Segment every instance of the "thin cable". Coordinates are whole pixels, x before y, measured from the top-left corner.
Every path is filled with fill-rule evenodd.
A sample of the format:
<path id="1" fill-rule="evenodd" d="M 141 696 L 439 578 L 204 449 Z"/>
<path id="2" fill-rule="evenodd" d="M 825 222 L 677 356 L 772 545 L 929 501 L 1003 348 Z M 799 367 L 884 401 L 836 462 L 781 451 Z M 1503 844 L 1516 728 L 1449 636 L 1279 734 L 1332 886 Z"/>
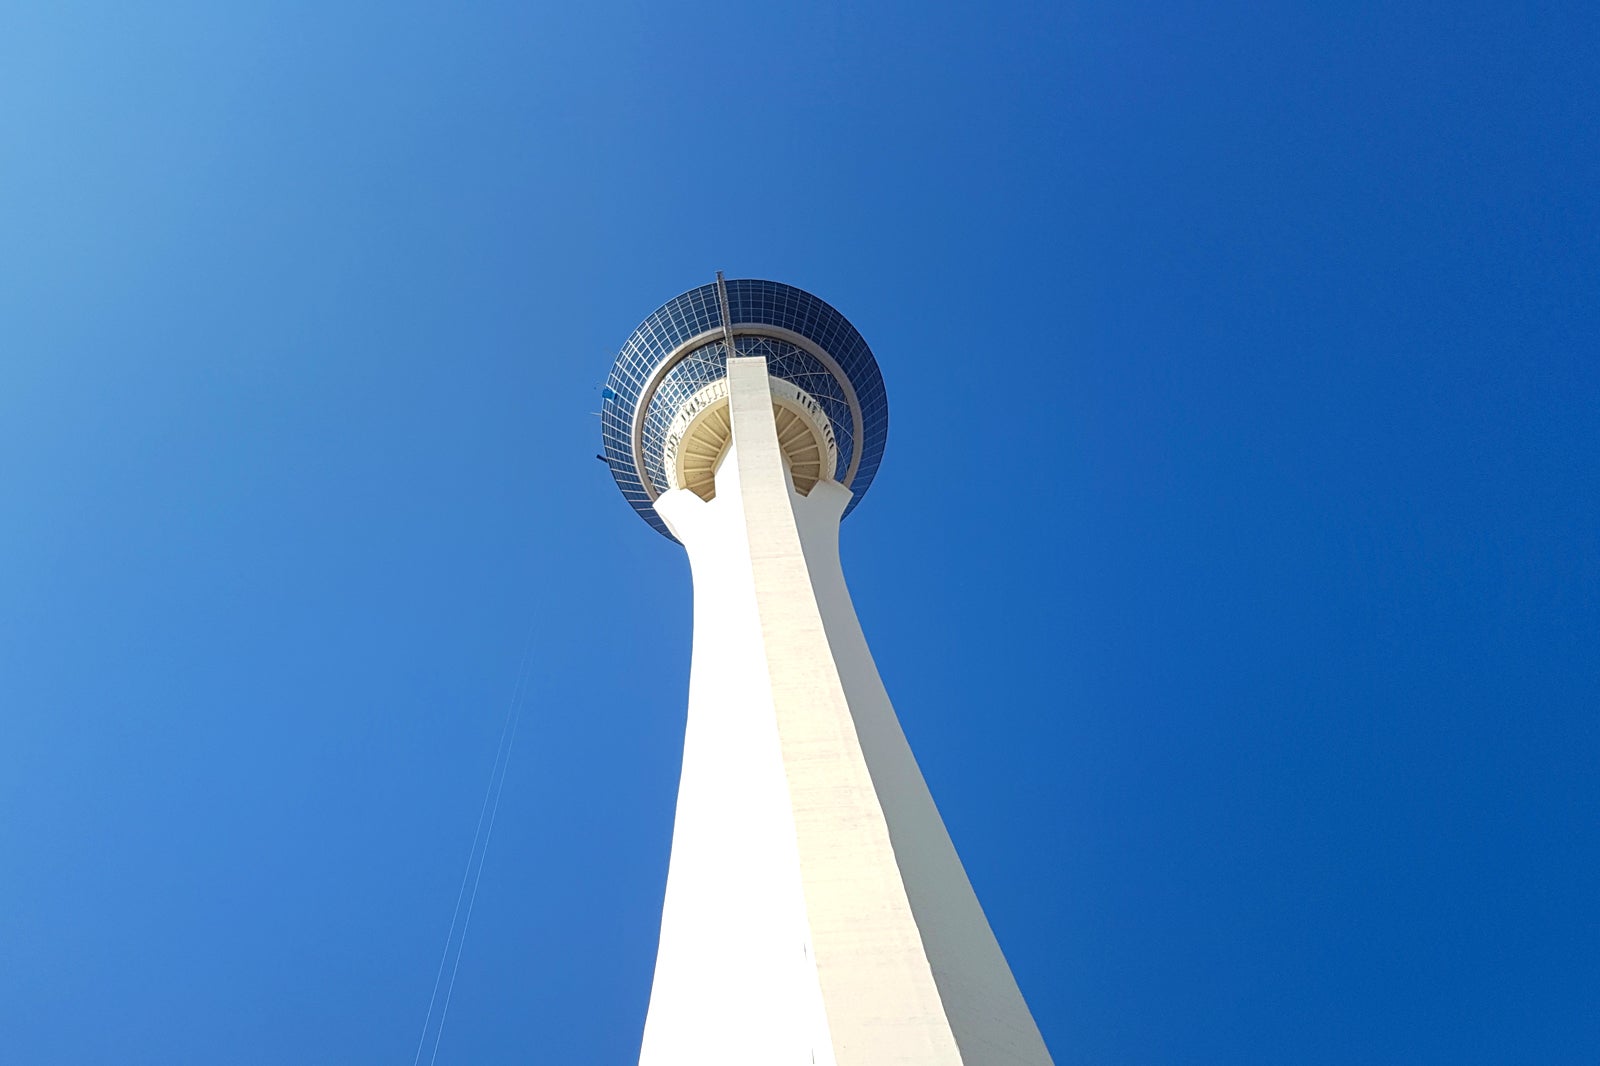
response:
<path id="1" fill-rule="evenodd" d="M 530 632 L 514 691 L 502 728 L 467 862 L 433 989 L 414 1063 L 418 1064 L 428 1033 L 440 983 L 451 952 L 451 943 L 455 942 L 455 958 L 451 968 L 451 979 L 445 1002 L 447 1009 L 464 948 L 466 925 L 463 921 L 459 940 L 456 934 L 456 924 L 461 915 L 461 905 L 470 879 L 473 888 L 467 901 L 466 922 L 470 919 L 487 854 L 488 845 L 508 770 L 510 752 L 518 726 L 529 675 L 528 669 L 533 634 Z M 434 1045 L 430 1063 L 436 1058 L 442 1037 L 445 1013 L 441 1011 L 438 1027 L 434 1032 Z"/>
<path id="2" fill-rule="evenodd" d="M 512 722 L 510 738 L 506 750 L 506 755 L 484 839 L 484 843 L 462 927 L 461 936 L 457 946 L 457 952 L 435 1036 L 435 1043 L 430 1066 L 436 1061 L 445 1021 L 452 998 L 464 946 L 481 880 L 489 843 L 495 824 L 509 764 L 511 749 L 515 742 L 520 716 L 520 712 Z"/>
<path id="3" fill-rule="evenodd" d="M 467 910 L 467 922 L 475 900 L 495 816 L 498 811 L 500 799 L 527 685 L 535 629 L 530 627 L 519 666 L 512 694 L 501 729 L 489 780 L 482 800 L 471 846 L 451 918 L 414 1059 L 413 1066 L 419 1066 L 438 997 L 438 992 L 449 957 L 452 942 L 456 940 L 456 928 L 469 880 L 472 880 L 472 891 Z M 463 924 L 460 941 L 457 945 L 456 960 L 451 972 L 450 990 L 453 990 L 467 927 Z M 434 1059 L 442 1036 L 444 1014 L 441 1010 L 439 1026 L 435 1033 Z M 473 863 L 475 856 L 478 860 L 477 879 L 473 880 Z M 486 815 L 490 829 L 484 833 Z M 444 1010 L 448 1009 L 449 995 L 448 991 Z"/>

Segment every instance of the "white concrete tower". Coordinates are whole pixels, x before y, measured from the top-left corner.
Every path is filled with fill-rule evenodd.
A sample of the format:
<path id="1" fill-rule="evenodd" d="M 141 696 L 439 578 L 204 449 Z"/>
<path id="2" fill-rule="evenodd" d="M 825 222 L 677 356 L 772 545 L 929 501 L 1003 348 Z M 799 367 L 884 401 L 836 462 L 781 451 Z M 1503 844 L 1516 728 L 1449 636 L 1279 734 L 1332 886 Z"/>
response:
<path id="1" fill-rule="evenodd" d="M 648 522 L 685 545 L 694 582 L 694 637 L 685 746 L 656 967 L 640 1058 L 641 1066 L 1042 1066 L 1052 1061 L 960 863 L 876 670 L 847 591 L 838 553 L 839 520 L 860 499 L 877 469 L 888 425 L 883 383 L 872 354 L 853 327 L 827 304 L 791 286 L 719 278 L 668 303 L 640 325 L 619 355 L 604 395 L 605 458 L 628 500 Z"/>

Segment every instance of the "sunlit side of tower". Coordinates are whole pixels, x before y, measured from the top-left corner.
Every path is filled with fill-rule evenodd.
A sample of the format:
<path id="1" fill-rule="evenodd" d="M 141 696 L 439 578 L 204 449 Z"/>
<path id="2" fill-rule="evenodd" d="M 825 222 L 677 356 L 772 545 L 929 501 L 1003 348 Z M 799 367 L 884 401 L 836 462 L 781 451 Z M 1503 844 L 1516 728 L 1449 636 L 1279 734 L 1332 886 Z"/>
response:
<path id="1" fill-rule="evenodd" d="M 885 448 L 887 401 L 875 358 L 855 329 L 828 304 L 790 285 L 720 278 L 664 304 L 633 333 L 612 368 L 602 411 L 606 461 L 629 503 L 652 527 L 684 544 L 694 579 L 694 636 L 685 745 L 656 966 L 640 1059 L 641 1066 L 1037 1066 L 1052 1062 L 961 865 L 885 692 L 851 603 L 838 555 L 838 524 L 868 489 Z"/>

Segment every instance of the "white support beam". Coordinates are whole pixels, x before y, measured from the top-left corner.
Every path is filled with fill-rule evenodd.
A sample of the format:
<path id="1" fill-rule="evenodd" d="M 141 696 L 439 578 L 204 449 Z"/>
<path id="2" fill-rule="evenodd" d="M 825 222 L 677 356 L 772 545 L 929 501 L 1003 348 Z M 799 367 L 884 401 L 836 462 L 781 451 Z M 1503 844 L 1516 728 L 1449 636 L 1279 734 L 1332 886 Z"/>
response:
<path id="1" fill-rule="evenodd" d="M 694 645 L 685 751 L 658 959 L 640 1062 L 644 1066 L 1046 1066 L 1051 1061 L 961 866 L 894 714 L 850 602 L 838 556 L 838 527 L 850 491 L 826 479 L 801 498 L 790 483 L 775 429 L 767 366 L 761 358 L 734 358 L 727 365 L 734 444 L 716 474 L 716 496 L 708 503 L 685 488 L 662 494 L 655 507 L 688 551 L 695 585 Z"/>

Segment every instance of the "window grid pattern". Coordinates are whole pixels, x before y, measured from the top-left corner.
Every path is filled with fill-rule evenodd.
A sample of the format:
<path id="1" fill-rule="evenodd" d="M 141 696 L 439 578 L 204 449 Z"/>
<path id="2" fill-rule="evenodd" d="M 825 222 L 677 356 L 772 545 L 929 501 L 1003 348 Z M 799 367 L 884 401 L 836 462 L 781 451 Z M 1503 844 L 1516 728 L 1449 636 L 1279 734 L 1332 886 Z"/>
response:
<path id="1" fill-rule="evenodd" d="M 768 325 L 790 330 L 815 343 L 841 367 L 855 391 L 863 416 L 863 440 L 854 441 L 852 419 L 842 386 L 819 360 L 803 349 L 779 338 L 745 334 L 734 338 L 739 355 L 765 355 L 772 373 L 805 389 L 818 401 L 833 423 L 839 455 L 835 478 L 842 480 L 858 445 L 861 453 L 846 514 L 859 503 L 877 472 L 887 436 L 887 402 L 881 374 L 869 348 L 851 324 L 828 304 L 804 291 L 775 282 L 737 278 L 726 282 L 730 314 L 736 329 Z M 602 430 L 606 461 L 626 500 L 653 528 L 670 537 L 645 487 L 645 477 L 659 494 L 669 487 L 662 464 L 664 435 L 681 403 L 705 385 L 726 375 L 726 350 L 722 339 L 708 340 L 668 371 L 650 398 L 643 425 L 644 472 L 635 468 L 630 430 L 642 391 L 664 359 L 690 339 L 723 327 L 715 284 L 691 290 L 659 308 L 634 331 L 618 356 L 603 393 Z"/>
<path id="2" fill-rule="evenodd" d="M 643 423 L 643 447 L 648 483 L 663 493 L 671 486 L 664 460 L 666 435 L 681 406 L 707 385 L 726 376 L 726 343 L 717 339 L 690 352 L 665 375 L 653 394 Z M 770 374 L 795 383 L 816 399 L 834 425 L 839 464 L 832 474 L 835 480 L 843 481 L 853 445 L 851 414 L 844 391 L 837 380 L 814 355 L 789 342 L 776 338 L 744 334 L 734 338 L 738 354 L 744 357 L 765 356 Z"/>

